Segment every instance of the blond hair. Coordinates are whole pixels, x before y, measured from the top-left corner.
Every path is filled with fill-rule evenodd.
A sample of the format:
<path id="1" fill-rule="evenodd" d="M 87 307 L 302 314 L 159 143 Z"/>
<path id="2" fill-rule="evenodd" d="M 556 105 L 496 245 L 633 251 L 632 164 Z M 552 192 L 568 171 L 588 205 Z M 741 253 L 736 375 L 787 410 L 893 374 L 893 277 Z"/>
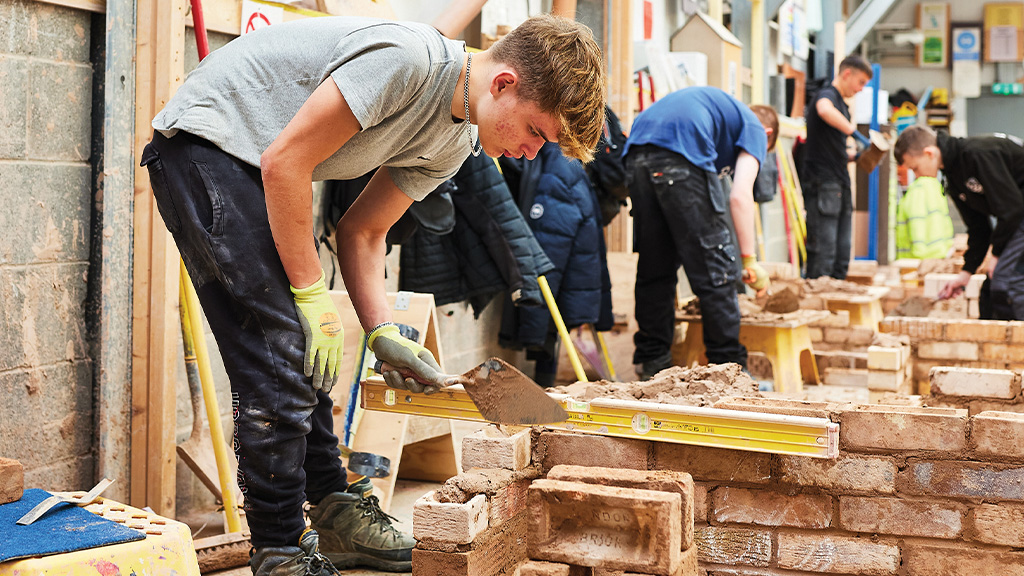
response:
<path id="1" fill-rule="evenodd" d="M 590 29 L 572 20 L 548 14 L 530 18 L 494 44 L 489 50 L 495 60 L 511 66 L 518 72 L 520 77 L 519 92 L 522 98 L 537 104 L 542 111 L 554 114 L 560 125 L 557 139 L 564 155 L 586 162 L 591 161 L 603 128 L 606 79 L 602 55 Z"/>

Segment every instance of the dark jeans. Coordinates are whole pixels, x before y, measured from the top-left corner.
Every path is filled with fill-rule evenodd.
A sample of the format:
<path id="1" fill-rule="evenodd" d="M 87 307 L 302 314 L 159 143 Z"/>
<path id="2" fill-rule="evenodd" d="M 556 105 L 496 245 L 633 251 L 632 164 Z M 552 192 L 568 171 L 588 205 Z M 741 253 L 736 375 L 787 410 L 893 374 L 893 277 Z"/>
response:
<path id="1" fill-rule="evenodd" d="M 848 183 L 835 180 L 825 180 L 811 177 L 803 187 L 804 204 L 807 216 L 807 228 L 806 249 L 807 253 L 806 278 L 815 278 L 827 276 L 844 280 L 847 276 L 851 250 L 852 202 L 851 189 Z"/>
<path id="2" fill-rule="evenodd" d="M 234 444 L 238 465 L 238 477 L 254 547 L 296 545 L 305 526 L 302 507 L 305 500 L 316 501 L 335 490 L 343 490 L 347 485 L 334 430 L 330 396 L 314 389 L 302 370 L 305 343 L 286 276 L 270 232 L 260 171 L 227 154 L 205 140 L 182 132 L 169 140 L 157 132 L 144 151 L 141 164 L 148 167 L 157 207 L 181 254 L 216 340 L 231 384 L 234 411 Z"/>
<path id="3" fill-rule="evenodd" d="M 737 253 L 729 232 L 727 202 L 716 175 L 694 165 L 681 155 L 653 146 L 643 146 L 630 150 L 627 165 L 631 179 L 632 213 L 634 217 L 635 248 L 639 255 L 635 292 L 635 314 L 639 329 L 634 338 L 635 345 L 634 364 L 641 364 L 669 357 L 674 330 L 677 271 L 681 263 L 694 292 L 700 300 L 703 323 L 703 337 L 709 363 L 736 362 L 746 367 L 747 350 L 739 341 L 740 317 L 736 288 L 737 272 Z"/>
<path id="4" fill-rule="evenodd" d="M 1024 320 L 1024 224 L 1023 222 L 1006 245 L 1001 253 L 997 262 L 996 268 L 990 281 L 990 292 L 992 313 L 993 319 L 1004 320 Z"/>

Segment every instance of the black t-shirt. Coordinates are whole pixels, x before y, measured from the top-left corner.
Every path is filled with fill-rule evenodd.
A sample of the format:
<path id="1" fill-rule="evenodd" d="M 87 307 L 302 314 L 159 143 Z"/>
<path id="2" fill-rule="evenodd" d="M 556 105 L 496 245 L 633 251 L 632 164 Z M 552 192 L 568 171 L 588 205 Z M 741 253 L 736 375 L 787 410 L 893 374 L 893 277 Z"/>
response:
<path id="1" fill-rule="evenodd" d="M 828 99 L 848 121 L 851 115 L 846 104 L 836 88 L 829 84 L 818 91 L 807 106 L 805 112 L 807 139 L 802 151 L 805 177 L 813 179 L 837 180 L 849 186 L 848 159 L 846 148 L 847 136 L 827 123 L 818 114 L 816 107 L 817 101 L 823 98 Z"/>

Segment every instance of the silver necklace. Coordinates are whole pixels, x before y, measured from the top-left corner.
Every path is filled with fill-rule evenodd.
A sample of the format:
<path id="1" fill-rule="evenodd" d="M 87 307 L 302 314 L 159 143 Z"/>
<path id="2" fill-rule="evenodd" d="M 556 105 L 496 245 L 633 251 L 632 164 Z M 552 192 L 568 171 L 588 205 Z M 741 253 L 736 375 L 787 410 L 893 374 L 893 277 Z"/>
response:
<path id="1" fill-rule="evenodd" d="M 464 100 L 466 119 L 466 130 L 471 146 L 471 151 L 474 157 L 479 156 L 482 150 L 482 147 L 479 142 L 479 138 L 474 139 L 470 120 L 470 112 L 468 100 L 469 94 L 469 85 L 471 62 L 472 54 L 467 52 L 467 57 L 466 76 L 464 84 Z"/>

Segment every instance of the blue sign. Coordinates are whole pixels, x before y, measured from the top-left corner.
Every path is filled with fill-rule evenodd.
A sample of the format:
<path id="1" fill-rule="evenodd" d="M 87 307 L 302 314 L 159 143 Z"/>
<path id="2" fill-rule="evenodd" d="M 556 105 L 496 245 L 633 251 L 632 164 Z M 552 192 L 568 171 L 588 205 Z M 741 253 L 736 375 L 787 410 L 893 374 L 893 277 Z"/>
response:
<path id="1" fill-rule="evenodd" d="M 953 30 L 952 57 L 954 61 L 980 61 L 980 36 L 981 32 L 980 28 L 973 27 L 971 28 L 957 28 Z"/>

